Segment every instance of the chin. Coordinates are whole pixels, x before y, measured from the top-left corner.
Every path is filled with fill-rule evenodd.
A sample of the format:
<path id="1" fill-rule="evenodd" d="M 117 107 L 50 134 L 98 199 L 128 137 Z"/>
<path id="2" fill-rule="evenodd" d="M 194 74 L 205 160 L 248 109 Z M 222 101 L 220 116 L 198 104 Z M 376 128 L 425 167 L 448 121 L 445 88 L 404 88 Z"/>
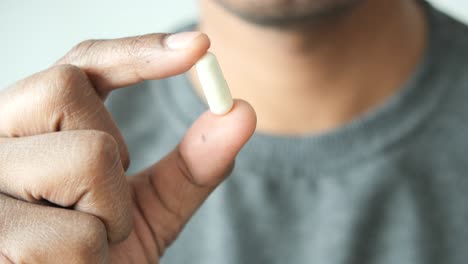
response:
<path id="1" fill-rule="evenodd" d="M 214 0 L 231 13 L 249 22 L 267 26 L 281 27 L 298 26 L 320 20 L 326 17 L 331 17 L 345 13 L 365 0 Z"/>

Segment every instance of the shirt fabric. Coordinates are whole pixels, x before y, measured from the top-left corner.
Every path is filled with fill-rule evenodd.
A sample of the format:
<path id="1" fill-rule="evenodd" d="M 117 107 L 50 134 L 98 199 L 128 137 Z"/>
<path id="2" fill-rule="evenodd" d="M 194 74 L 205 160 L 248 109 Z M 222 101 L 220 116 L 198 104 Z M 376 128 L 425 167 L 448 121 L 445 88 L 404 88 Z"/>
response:
<path id="1" fill-rule="evenodd" d="M 424 2 L 430 30 L 428 44 L 424 57 L 413 75 L 399 91 L 383 105 L 328 133 L 318 135 L 292 136 L 278 136 L 256 133 L 239 154 L 232 175 L 203 204 L 162 259 L 162 263 L 180 264 L 185 263 L 224 264 L 253 263 L 388 264 L 455 264 L 468 263 L 468 27 L 438 11 Z M 171 78 L 143 83 L 134 88 L 117 91 L 111 95 L 108 105 L 129 146 L 132 163 L 129 173 L 144 169 L 160 159 L 175 147 L 191 124 L 207 108 L 195 92 L 186 75 Z"/>

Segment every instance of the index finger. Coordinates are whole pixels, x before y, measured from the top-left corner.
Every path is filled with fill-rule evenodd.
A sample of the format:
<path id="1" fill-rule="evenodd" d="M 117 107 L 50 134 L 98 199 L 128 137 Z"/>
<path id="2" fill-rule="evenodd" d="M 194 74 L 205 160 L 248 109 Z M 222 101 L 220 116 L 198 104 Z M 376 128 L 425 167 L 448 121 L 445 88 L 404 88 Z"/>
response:
<path id="1" fill-rule="evenodd" d="M 111 91 L 118 88 L 131 85 L 145 80 L 158 79 L 164 78 L 182 73 L 190 69 L 206 52 L 210 46 L 209 38 L 204 33 L 196 32 L 186 32 L 175 34 L 153 34 L 109 40 L 87 40 L 77 45 L 66 55 L 59 60 L 56 64 L 71 64 L 80 67 L 88 76 L 99 94 L 103 98 Z"/>

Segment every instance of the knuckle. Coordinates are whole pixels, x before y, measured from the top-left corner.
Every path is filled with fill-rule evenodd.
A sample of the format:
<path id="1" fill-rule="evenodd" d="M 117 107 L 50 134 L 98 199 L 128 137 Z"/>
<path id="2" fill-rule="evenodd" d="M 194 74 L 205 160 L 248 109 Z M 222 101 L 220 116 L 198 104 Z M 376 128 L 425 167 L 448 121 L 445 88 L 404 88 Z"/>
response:
<path id="1" fill-rule="evenodd" d="M 59 81 L 66 84 L 72 83 L 77 80 L 82 80 L 85 75 L 80 68 L 74 65 L 68 64 L 60 64 L 62 65 L 57 65 L 52 67 L 49 73 L 51 78 Z"/>
<path id="2" fill-rule="evenodd" d="M 37 77 L 38 79 L 34 80 L 32 87 L 34 87 L 34 92 L 37 96 L 36 103 L 41 110 L 40 112 L 48 113 L 52 116 L 61 116 L 63 112 L 65 112 L 80 98 L 79 94 L 83 94 L 84 88 L 90 85 L 84 72 L 76 66 L 64 64 L 66 65 L 57 65 L 52 67 Z"/>
<path id="3" fill-rule="evenodd" d="M 70 98 L 73 96 L 67 96 L 72 94 L 78 88 L 82 86 L 87 83 L 87 78 L 85 74 L 79 67 L 73 65 L 65 64 L 53 66 L 48 72 L 47 77 L 49 85 L 44 86 L 45 89 L 47 89 L 45 94 L 50 97 L 51 93 L 56 98 Z"/>
<path id="4" fill-rule="evenodd" d="M 72 47 L 72 49 L 58 62 L 61 63 L 70 63 L 79 64 L 81 59 L 83 55 L 89 53 L 92 49 L 98 42 L 98 40 L 89 39 L 81 42 Z"/>
<path id="5" fill-rule="evenodd" d="M 75 240 L 77 244 L 75 246 L 76 252 L 78 256 L 82 263 L 91 263 L 90 261 L 94 260 L 95 261 L 101 259 L 106 255 L 107 247 L 107 233 L 104 224 L 97 218 L 92 216 L 84 215 L 80 225 L 79 232 Z"/>
<path id="6" fill-rule="evenodd" d="M 85 151 L 84 155 L 87 160 L 88 168 L 94 172 L 93 174 L 97 176 L 104 176 L 121 164 L 120 158 L 119 149 L 117 142 L 111 134 L 101 131 L 88 131 L 86 137 L 83 151 Z"/>

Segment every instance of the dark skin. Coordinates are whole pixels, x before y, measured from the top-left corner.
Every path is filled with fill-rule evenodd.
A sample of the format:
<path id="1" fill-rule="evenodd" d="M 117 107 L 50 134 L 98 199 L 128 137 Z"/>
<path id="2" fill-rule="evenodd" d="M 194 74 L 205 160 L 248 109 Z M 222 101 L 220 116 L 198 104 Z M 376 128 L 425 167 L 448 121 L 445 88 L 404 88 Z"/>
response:
<path id="1" fill-rule="evenodd" d="M 124 174 L 130 160 L 125 142 L 102 102 L 112 90 L 150 79 L 158 79 L 186 72 L 210 47 L 217 54 L 234 96 L 247 99 L 256 108 L 260 132 L 275 134 L 294 134 L 321 133 L 338 127 L 388 100 L 413 72 L 423 53 L 426 35 L 425 19 L 419 6 L 413 1 L 399 0 L 359 1 L 343 0 L 263 1 L 259 8 L 254 0 L 222 0 L 222 5 L 212 0 L 200 0 L 201 18 L 200 29 L 208 34 L 192 33 L 180 35 L 173 41 L 162 33 L 124 39 L 83 42 L 50 68 L 20 81 L 0 94 L 0 220 L 0 262 L 5 263 L 111 263 L 158 263 L 165 250 L 175 239 L 194 212 L 214 189 L 230 172 L 236 155 L 254 132 L 256 125 L 256 114 L 247 102 L 237 100 L 231 112 L 221 117 L 206 111 L 190 128 L 178 146 L 163 159 L 147 169 L 131 177 Z"/>
<path id="2" fill-rule="evenodd" d="M 115 40 L 94 40 L 81 43 L 52 67 L 18 82 L 0 93 L 0 220 L 0 263 L 103 263 L 157 263 L 165 250 L 173 241 L 194 212 L 211 192 L 231 171 L 235 156 L 255 130 L 255 113 L 249 104 L 241 100 L 236 100 L 232 110 L 227 115 L 217 116 L 208 111 L 201 116 L 186 133 L 180 143 L 164 158 L 137 175 L 126 177 L 125 171 L 130 161 L 126 145 L 118 129 L 103 104 L 103 100 L 112 90 L 145 80 L 163 78 L 187 71 L 207 50 L 210 44 L 208 37 L 198 32 L 177 35 L 179 40 L 174 47 L 173 36 L 158 34 Z"/>

